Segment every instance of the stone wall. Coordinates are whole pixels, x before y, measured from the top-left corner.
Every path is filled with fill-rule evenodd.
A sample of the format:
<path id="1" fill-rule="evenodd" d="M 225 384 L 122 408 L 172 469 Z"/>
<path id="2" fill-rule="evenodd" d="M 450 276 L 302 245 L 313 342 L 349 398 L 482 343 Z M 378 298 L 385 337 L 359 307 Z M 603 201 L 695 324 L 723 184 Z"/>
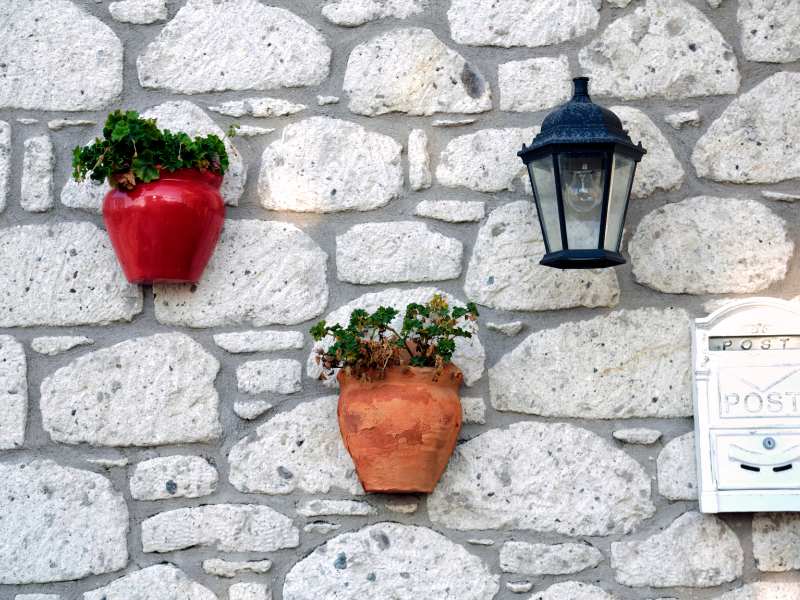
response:
<path id="1" fill-rule="evenodd" d="M 791 515 L 701 516 L 695 508 L 688 323 L 726 298 L 757 294 L 791 299 L 800 293 L 795 247 L 800 170 L 800 0 L 483 0 L 30 0 L 6 0 L 0 4 L 0 576 L 0 599 L 100 600 L 429 599 L 640 600 L 658 598 L 786 600 L 800 598 L 799 520 Z M 466 376 L 463 438 L 440 485 L 429 497 L 364 496 L 335 427 L 336 391 L 315 380 L 308 327 L 318 318 L 341 319 L 354 307 L 423 300 L 435 289 L 481 305 L 482 334 L 459 348 L 457 359 Z M 220 134 L 238 122 L 240 135 L 227 141 L 233 165 L 224 185 L 228 222 L 203 280 L 196 286 L 129 286 L 117 266 L 98 212 L 105 187 L 69 182 L 71 148 L 96 136 L 109 109 L 136 108 L 171 128 Z M 624 246 L 630 264 L 602 272 L 560 272 L 537 266 L 544 247 L 516 149 L 533 136 L 547 111 L 568 97 L 570 76 L 590 74 L 596 99 L 613 108 L 649 150 L 637 176 Z"/>

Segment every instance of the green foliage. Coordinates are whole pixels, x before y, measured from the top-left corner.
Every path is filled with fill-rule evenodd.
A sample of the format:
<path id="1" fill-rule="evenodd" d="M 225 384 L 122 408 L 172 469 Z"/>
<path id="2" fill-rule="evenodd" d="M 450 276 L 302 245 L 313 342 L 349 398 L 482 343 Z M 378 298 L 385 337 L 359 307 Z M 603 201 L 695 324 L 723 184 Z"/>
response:
<path id="1" fill-rule="evenodd" d="M 76 147 L 73 151 L 73 177 L 78 181 L 82 181 L 88 176 L 99 183 L 106 179 L 113 186 L 131 190 L 137 183 L 157 180 L 160 176 L 160 168 L 171 172 L 184 168 L 207 170 L 222 176 L 228 168 L 228 157 L 223 141 L 215 135 L 191 138 L 185 133 L 158 129 L 155 119 L 142 119 L 136 111 L 113 111 L 108 117 L 103 129 L 103 138 L 98 138 L 90 145 Z"/>
<path id="2" fill-rule="evenodd" d="M 330 326 L 322 320 L 309 330 L 314 340 L 321 341 L 329 337 L 333 339 L 333 343 L 325 349 L 319 349 L 316 359 L 323 369 L 323 380 L 333 374 L 335 369 L 345 368 L 353 375 L 363 378 L 381 377 L 388 367 L 407 364 L 412 366 L 436 368 L 435 377 L 440 374 L 445 364 L 449 363 L 456 348 L 456 338 L 470 338 L 473 332 L 466 325 L 477 320 L 478 312 L 475 303 L 468 303 L 466 307 L 451 307 L 442 295 L 436 294 L 425 304 L 413 303 L 407 306 L 400 331 L 392 327 L 392 321 L 400 314 L 397 309 L 390 307 L 380 307 L 372 314 L 362 309 L 353 310 L 347 327 L 336 324 Z"/>

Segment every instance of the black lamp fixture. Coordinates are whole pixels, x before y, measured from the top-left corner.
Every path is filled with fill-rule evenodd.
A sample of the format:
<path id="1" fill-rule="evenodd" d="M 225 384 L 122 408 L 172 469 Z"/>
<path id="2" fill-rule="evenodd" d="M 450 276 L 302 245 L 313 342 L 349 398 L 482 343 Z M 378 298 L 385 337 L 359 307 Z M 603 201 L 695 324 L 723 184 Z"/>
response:
<path id="1" fill-rule="evenodd" d="M 518 153 L 528 170 L 547 252 L 539 264 L 564 269 L 603 268 L 626 263 L 619 250 L 636 165 L 647 151 L 640 144 L 634 145 L 617 116 L 611 111 L 592 102 L 588 94 L 588 77 L 573 78 L 574 94 L 571 100 L 551 113 L 544 119 L 540 132 L 529 146 L 524 145 Z"/>

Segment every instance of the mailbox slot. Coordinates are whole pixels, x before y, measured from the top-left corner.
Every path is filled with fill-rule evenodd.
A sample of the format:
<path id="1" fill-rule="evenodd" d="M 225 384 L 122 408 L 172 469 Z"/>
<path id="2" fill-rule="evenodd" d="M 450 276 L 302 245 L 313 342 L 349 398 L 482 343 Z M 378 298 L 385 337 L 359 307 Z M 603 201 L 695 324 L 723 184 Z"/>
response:
<path id="1" fill-rule="evenodd" d="M 745 489 L 782 489 L 800 486 L 800 432 L 790 432 L 749 431 L 725 433 L 712 432 L 713 470 L 718 489 L 722 490 Z"/>

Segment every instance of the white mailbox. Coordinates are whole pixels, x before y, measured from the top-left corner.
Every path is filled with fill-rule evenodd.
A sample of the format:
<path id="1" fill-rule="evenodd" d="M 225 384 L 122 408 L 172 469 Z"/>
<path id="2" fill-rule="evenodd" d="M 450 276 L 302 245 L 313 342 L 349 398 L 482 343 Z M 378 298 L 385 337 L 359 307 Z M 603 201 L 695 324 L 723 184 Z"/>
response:
<path id="1" fill-rule="evenodd" d="M 800 511 L 800 303 L 767 298 L 754 298 L 729 303 L 707 317 L 695 320 L 692 348 L 694 379 L 695 434 L 698 472 L 700 510 L 705 513 L 767 511 Z"/>

